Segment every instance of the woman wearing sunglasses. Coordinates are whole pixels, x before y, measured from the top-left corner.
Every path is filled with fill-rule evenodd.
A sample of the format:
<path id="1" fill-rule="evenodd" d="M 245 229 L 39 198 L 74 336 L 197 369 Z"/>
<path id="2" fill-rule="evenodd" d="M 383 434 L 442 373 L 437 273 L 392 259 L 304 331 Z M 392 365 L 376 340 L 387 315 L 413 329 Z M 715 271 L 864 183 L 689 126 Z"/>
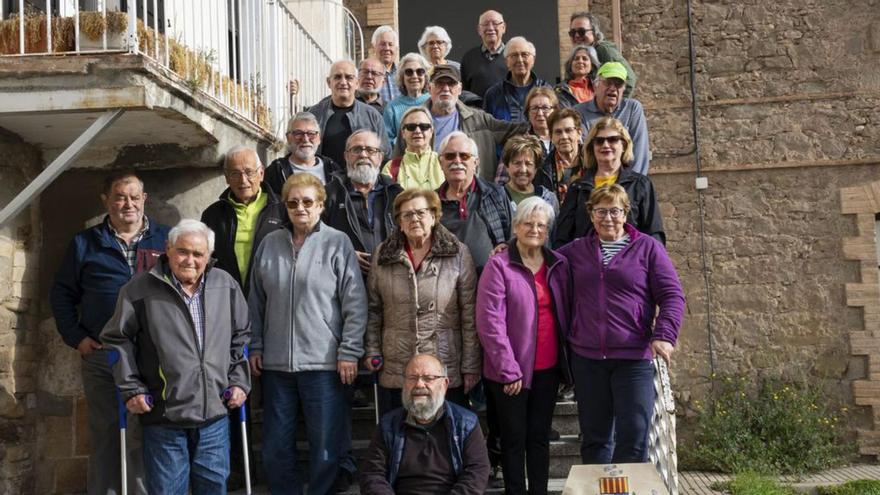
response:
<path id="1" fill-rule="evenodd" d="M 428 61 L 421 55 L 417 53 L 408 53 L 401 59 L 396 77 L 401 94 L 386 105 L 384 112 L 384 118 L 386 130 L 389 139 L 393 148 L 398 136 L 399 126 L 404 113 L 409 108 L 422 105 L 430 96 L 428 92 L 428 73 L 431 67 Z"/>
<path id="2" fill-rule="evenodd" d="M 383 168 L 382 173 L 388 176 L 405 189 L 416 188 L 435 190 L 443 183 L 444 177 L 437 154 L 433 149 L 434 130 L 431 115 L 425 107 L 418 106 L 409 108 L 404 112 L 398 137 L 405 145 L 403 156 L 397 157 L 387 162 Z"/>
<path id="3" fill-rule="evenodd" d="M 630 166 L 633 161 L 633 144 L 626 127 L 618 120 L 611 117 L 605 117 L 593 123 L 583 147 L 583 162 L 586 167 L 584 174 L 579 180 L 571 184 L 561 207 L 554 240 L 554 246 L 562 246 L 575 239 L 586 235 L 594 229 L 585 211 L 584 206 L 593 191 L 605 185 L 618 184 L 627 192 L 631 206 L 627 214 L 627 222 L 643 233 L 652 236 L 665 245 L 665 234 L 663 228 L 661 215 L 652 181 L 647 176 L 631 171 Z"/>
<path id="4" fill-rule="evenodd" d="M 445 398 L 462 406 L 467 406 L 465 386 L 480 374 L 481 353 L 474 321 L 476 274 L 474 263 L 467 246 L 441 224 L 441 202 L 437 193 L 429 189 L 405 189 L 394 200 L 394 216 L 399 228 L 380 244 L 374 253 L 368 279 L 369 303 L 369 316 L 365 338 L 365 365 L 371 371 L 379 371 L 379 384 L 384 391 L 379 401 L 382 414 L 401 405 L 401 393 L 405 380 L 404 373 L 407 363 L 415 354 L 433 354 L 447 367 L 449 383 Z"/>

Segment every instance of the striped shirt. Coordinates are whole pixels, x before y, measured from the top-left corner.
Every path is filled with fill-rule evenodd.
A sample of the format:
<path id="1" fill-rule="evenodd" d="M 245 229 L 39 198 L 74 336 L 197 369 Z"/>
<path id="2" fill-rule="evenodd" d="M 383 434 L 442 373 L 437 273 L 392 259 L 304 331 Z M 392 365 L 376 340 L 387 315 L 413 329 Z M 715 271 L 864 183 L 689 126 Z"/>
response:
<path id="1" fill-rule="evenodd" d="M 600 239 L 600 248 L 602 253 L 603 263 L 604 267 L 608 265 L 613 257 L 630 243 L 630 237 L 628 234 L 624 234 L 620 239 L 613 241 L 604 241 Z"/>
<path id="2" fill-rule="evenodd" d="M 130 269 L 130 274 L 134 275 L 136 268 L 136 261 L 138 244 L 143 238 L 146 232 L 149 228 L 149 219 L 144 215 L 142 229 L 127 243 L 126 243 L 115 229 L 109 219 L 107 221 L 108 228 L 113 234 L 118 246 L 124 255 L 127 263 Z"/>
<path id="3" fill-rule="evenodd" d="M 197 335 L 197 344 L 200 350 L 204 348 L 205 328 L 205 323 L 204 302 L 203 295 L 205 283 L 205 276 L 203 275 L 192 296 L 188 295 L 183 288 L 181 283 L 173 273 L 171 275 L 174 286 L 183 298 L 184 302 L 188 309 Z"/>

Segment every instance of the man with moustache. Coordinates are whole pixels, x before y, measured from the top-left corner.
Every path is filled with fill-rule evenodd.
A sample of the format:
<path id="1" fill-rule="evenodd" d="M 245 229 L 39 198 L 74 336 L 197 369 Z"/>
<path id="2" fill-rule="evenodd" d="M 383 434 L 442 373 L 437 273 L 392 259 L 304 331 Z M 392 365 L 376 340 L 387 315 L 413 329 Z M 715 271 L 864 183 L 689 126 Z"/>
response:
<path id="1" fill-rule="evenodd" d="M 482 98 L 490 87 L 503 80 L 508 70 L 502 55 L 505 48 L 503 39 L 506 29 L 506 25 L 503 17 L 498 11 L 489 10 L 480 15 L 478 20 L 477 31 L 482 41 L 481 45 L 473 48 L 466 52 L 461 61 L 461 80 L 464 90 L 472 92 Z"/>
<path id="2" fill-rule="evenodd" d="M 589 130 L 591 123 L 603 117 L 611 116 L 621 121 L 629 133 L 632 140 L 634 160 L 631 166 L 631 170 L 647 176 L 651 157 L 649 144 L 647 123 L 642 105 L 637 99 L 623 97 L 627 75 L 627 71 L 624 65 L 618 62 L 609 62 L 602 65 L 598 70 L 595 82 L 595 94 L 593 100 L 587 101 L 574 107 L 581 115 L 586 134 Z"/>
<path id="3" fill-rule="evenodd" d="M 289 153 L 275 160 L 266 168 L 264 182 L 276 196 L 280 196 L 284 182 L 292 175 L 298 173 L 309 173 L 317 177 L 324 185 L 329 181 L 333 174 L 345 172 L 344 168 L 329 157 L 316 153 L 321 144 L 321 131 L 316 117 L 311 112 L 299 112 L 289 121 L 286 136 Z"/>
<path id="4" fill-rule="evenodd" d="M 384 156 L 390 155 L 390 148 L 382 115 L 368 104 L 358 101 L 355 97 L 357 86 L 357 71 L 354 63 L 349 60 L 339 60 L 331 66 L 327 82 L 332 93 L 313 106 L 308 110 L 316 116 L 322 139 L 317 151 L 329 157 L 338 163 L 344 163 L 345 142 L 354 131 L 362 129 L 371 130 L 381 137 L 381 150 Z"/>
<path id="5" fill-rule="evenodd" d="M 385 67 L 379 60 L 372 58 L 366 58 L 360 64 L 358 73 L 359 77 L 359 82 L 356 96 L 358 100 L 371 106 L 381 113 L 383 112 L 386 101 L 381 97 L 380 92 L 384 85 L 385 77 Z"/>
<path id="6" fill-rule="evenodd" d="M 347 169 L 345 174 L 336 174 L 326 186 L 326 199 L 322 220 L 328 225 L 346 234 L 354 246 L 362 272 L 365 276 L 369 272 L 371 252 L 394 230 L 393 203 L 395 198 L 403 189 L 389 177 L 379 173 L 382 162 L 382 156 L 379 147 L 380 138 L 370 130 L 359 130 L 351 135 L 346 144 L 345 156 Z"/>
<path id="7" fill-rule="evenodd" d="M 629 63 L 614 43 L 606 39 L 600 28 L 598 19 L 594 14 L 584 11 L 580 11 L 572 14 L 570 18 L 570 29 L 568 33 L 573 46 L 582 45 L 594 47 L 600 65 L 609 62 L 619 62 L 624 66 L 627 72 L 625 97 L 630 97 L 635 88 L 637 80 L 636 74 Z"/>
<path id="8" fill-rule="evenodd" d="M 430 493 L 481 494 L 485 491 L 490 470 L 486 447 L 477 416 L 469 410 L 444 400 L 449 381 L 443 366 L 434 355 L 420 354 L 413 357 L 405 368 L 405 380 L 402 396 L 403 407 L 390 412 L 382 417 L 361 466 L 360 493 L 367 495 L 418 495 Z"/>

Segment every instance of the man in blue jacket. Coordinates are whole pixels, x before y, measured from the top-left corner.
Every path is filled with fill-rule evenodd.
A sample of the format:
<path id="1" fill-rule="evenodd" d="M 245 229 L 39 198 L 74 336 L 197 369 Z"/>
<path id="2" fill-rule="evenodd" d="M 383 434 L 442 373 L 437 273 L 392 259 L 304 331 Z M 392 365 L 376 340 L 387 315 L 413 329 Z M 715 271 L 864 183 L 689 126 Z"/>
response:
<path id="1" fill-rule="evenodd" d="M 449 381 L 444 367 L 434 355 L 421 354 L 413 357 L 405 367 L 405 380 L 402 396 L 403 407 L 385 414 L 382 418 L 363 461 L 360 479 L 360 493 L 366 495 L 418 494 L 432 493 L 481 494 L 486 490 L 490 468 L 486 447 L 477 415 L 469 410 L 444 400 Z"/>
<path id="2" fill-rule="evenodd" d="M 116 391 L 106 352 L 99 342 L 99 334 L 113 313 L 119 291 L 135 274 L 151 270 L 164 251 L 169 227 L 151 222 L 143 213 L 147 196 L 142 182 L 133 172 L 122 172 L 106 178 L 101 196 L 107 214 L 101 223 L 77 234 L 69 246 L 58 271 L 50 295 L 50 301 L 58 330 L 64 342 L 78 351 L 82 358 L 81 367 L 83 385 L 89 412 L 89 441 L 91 448 L 87 481 L 89 494 L 118 494 L 121 486 Z M 129 493 L 146 494 L 143 477 L 140 424 L 135 419 L 128 424 L 128 457 Z"/>

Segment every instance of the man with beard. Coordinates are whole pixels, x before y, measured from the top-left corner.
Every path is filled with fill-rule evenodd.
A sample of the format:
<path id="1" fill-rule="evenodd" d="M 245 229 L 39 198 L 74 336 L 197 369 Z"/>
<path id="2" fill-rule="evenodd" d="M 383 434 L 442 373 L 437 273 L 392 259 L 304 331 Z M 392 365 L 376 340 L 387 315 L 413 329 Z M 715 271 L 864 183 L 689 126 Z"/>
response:
<path id="1" fill-rule="evenodd" d="M 385 67 L 379 60 L 371 58 L 366 58 L 360 63 L 359 68 L 358 88 L 356 92 L 356 96 L 358 100 L 371 106 L 377 110 L 380 114 L 384 111 L 385 102 L 379 93 L 384 85 Z"/>
<path id="2" fill-rule="evenodd" d="M 651 157 L 649 146 L 647 123 L 642 105 L 637 99 L 624 97 L 627 77 L 627 68 L 619 62 L 609 62 L 602 65 L 598 70 L 595 83 L 595 94 L 593 100 L 587 101 L 574 107 L 581 115 L 585 130 L 585 136 L 589 131 L 591 123 L 607 116 L 611 116 L 622 122 L 631 136 L 633 151 L 633 161 L 630 166 L 630 170 L 647 176 Z"/>
<path id="3" fill-rule="evenodd" d="M 321 143 L 321 132 L 316 118 L 311 112 L 299 112 L 289 121 L 286 136 L 289 153 L 275 160 L 266 168 L 264 182 L 276 195 L 280 196 L 283 185 L 287 178 L 296 173 L 309 173 L 316 176 L 323 184 L 329 182 L 333 174 L 339 173 L 344 174 L 344 169 L 333 160 L 325 156 L 316 153 Z"/>
<path id="4" fill-rule="evenodd" d="M 393 205 L 394 199 L 403 189 L 389 177 L 379 174 L 382 158 L 379 135 L 369 130 L 357 130 L 346 141 L 344 154 L 347 167 L 347 175 L 336 174 L 326 186 L 326 194 L 325 207 L 322 220 L 328 225 L 347 234 L 354 246 L 362 272 L 365 276 L 369 272 L 371 252 L 394 230 Z"/>
<path id="5" fill-rule="evenodd" d="M 449 381 L 441 362 L 433 355 L 422 354 L 412 357 L 405 369 L 405 380 L 402 396 L 403 407 L 390 412 L 382 417 L 361 466 L 360 493 L 366 495 L 415 494 L 434 493 L 483 494 L 486 488 L 490 469 L 485 443 L 477 416 L 471 411 L 444 400 Z"/>

